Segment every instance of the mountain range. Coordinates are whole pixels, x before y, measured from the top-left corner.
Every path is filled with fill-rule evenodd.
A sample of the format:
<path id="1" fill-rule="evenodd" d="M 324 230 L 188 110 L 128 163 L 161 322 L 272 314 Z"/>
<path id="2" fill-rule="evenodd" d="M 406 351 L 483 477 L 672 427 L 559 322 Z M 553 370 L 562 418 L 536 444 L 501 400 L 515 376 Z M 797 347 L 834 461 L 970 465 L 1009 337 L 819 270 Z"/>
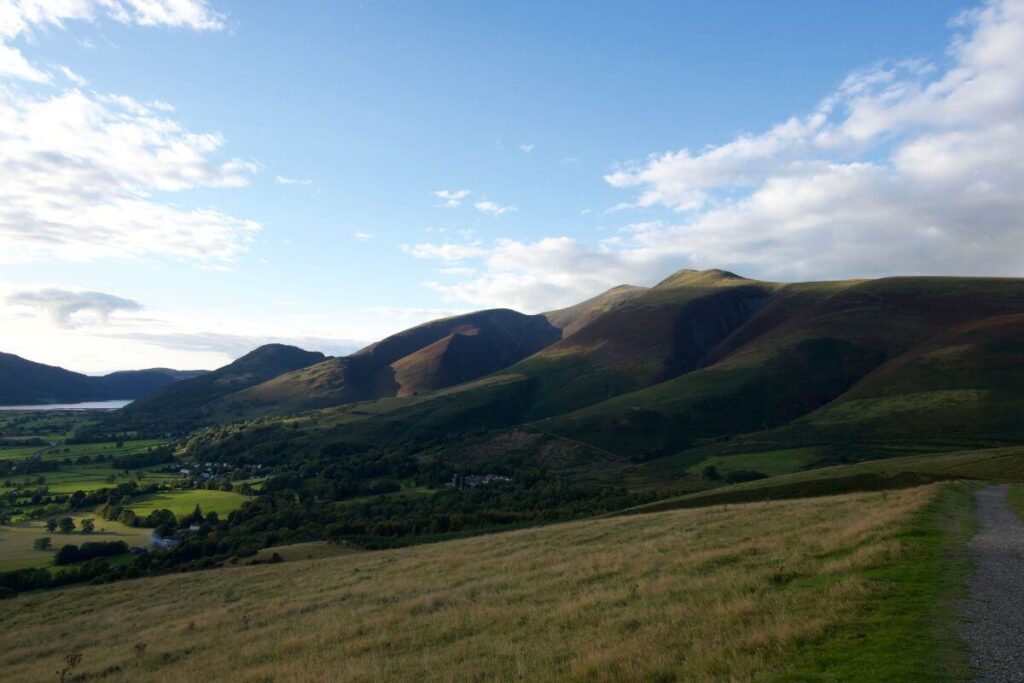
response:
<path id="1" fill-rule="evenodd" d="M 288 448 L 312 452 L 329 445 L 350 450 L 398 448 L 427 457 L 443 448 L 445 456 L 480 464 L 496 453 L 610 478 L 628 476 L 651 482 L 720 453 L 759 453 L 794 447 L 807 449 L 807 467 L 858 458 L 952 449 L 964 441 L 1000 444 L 1024 441 L 1018 418 L 1024 404 L 1024 279 L 912 277 L 799 283 L 774 283 L 747 279 L 728 272 L 683 270 L 649 288 L 622 286 L 569 308 L 532 316 L 498 308 L 426 323 L 387 338 L 347 357 L 327 358 L 285 346 L 265 346 L 215 372 L 170 386 L 118 413 L 115 418 L 123 427 L 176 430 L 258 419 L 263 431 L 234 434 L 236 448 L 253 447 L 271 430 L 289 423 Z"/>
<path id="2" fill-rule="evenodd" d="M 57 367 L 34 362 L 13 354 L 0 353 L 0 405 L 21 405 L 135 399 L 148 395 L 182 380 L 195 379 L 206 372 L 201 370 L 187 371 L 159 368 L 130 371 L 120 371 L 101 376 L 90 376 Z"/>

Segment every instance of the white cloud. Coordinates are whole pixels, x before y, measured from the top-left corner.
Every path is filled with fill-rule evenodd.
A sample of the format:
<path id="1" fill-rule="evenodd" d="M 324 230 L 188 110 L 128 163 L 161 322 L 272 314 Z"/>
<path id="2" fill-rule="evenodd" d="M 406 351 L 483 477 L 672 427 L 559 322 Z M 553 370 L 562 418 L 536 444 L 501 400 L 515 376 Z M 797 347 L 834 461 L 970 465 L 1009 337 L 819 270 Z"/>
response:
<path id="1" fill-rule="evenodd" d="M 335 311 L 318 316 L 303 315 L 281 300 L 269 299 L 241 318 L 233 318 L 223 309 L 162 310 L 145 307 L 138 301 L 106 293 L 42 284 L 23 286 L 0 282 L 0 327 L 4 332 L 4 350 L 37 361 L 87 372 L 104 372 L 145 367 L 216 368 L 265 343 L 286 343 L 334 355 L 349 353 L 368 344 L 348 332 L 355 329 L 392 332 L 405 326 L 398 320 L 390 320 L 377 315 L 345 318 L 344 311 Z"/>
<path id="2" fill-rule="evenodd" d="M 568 306 L 614 285 L 626 283 L 645 283 L 665 271 L 668 264 L 661 259 L 650 260 L 644 256 L 617 252 L 602 246 L 590 248 L 569 237 L 551 237 L 531 243 L 502 238 L 486 248 L 479 244 L 471 251 L 459 251 L 460 245 L 418 245 L 417 256 L 445 261 L 462 260 L 466 258 L 479 258 L 484 268 L 479 276 L 451 283 L 427 283 L 428 287 L 441 293 L 448 302 L 462 301 L 481 307 L 504 306 L 531 313 Z M 476 274 L 474 270 L 464 274 L 470 276 Z"/>
<path id="3" fill-rule="evenodd" d="M 447 208 L 456 208 L 460 206 L 462 201 L 471 194 L 470 190 L 463 189 L 461 190 L 442 190 L 434 191 L 433 194 L 444 201 L 443 205 Z"/>
<path id="4" fill-rule="evenodd" d="M 590 246 L 564 236 L 527 243 L 509 239 L 478 248 L 483 274 L 452 283 L 430 285 L 452 300 L 488 306 L 507 305 L 532 310 L 554 307 L 624 282 L 647 284 L 678 267 L 723 267 L 749 276 L 780 280 L 881 276 L 897 274 L 1021 275 L 1024 270 L 1024 65 L 1024 0 L 993 0 L 956 19 L 946 67 L 919 60 L 883 64 L 853 72 L 815 108 L 758 134 L 745 134 L 718 146 L 656 154 L 642 163 L 623 166 L 605 178 L 613 187 L 638 190 L 626 208 L 669 209 L 673 219 L 630 225 L 617 239 Z M 443 258 L 443 245 L 418 245 L 418 255 Z"/>
<path id="5" fill-rule="evenodd" d="M 476 272 L 476 268 L 461 266 L 457 266 L 453 267 L 439 268 L 438 272 L 444 275 L 451 276 L 465 277 L 474 275 Z"/>
<path id="6" fill-rule="evenodd" d="M 70 328 L 91 324 L 106 324 L 112 314 L 123 311 L 128 312 L 138 312 L 143 307 L 136 301 L 101 292 L 91 291 L 80 291 L 56 288 L 47 288 L 38 290 L 16 291 L 6 297 L 6 303 L 13 306 L 33 309 L 45 312 L 55 324 L 61 327 Z"/>
<path id="7" fill-rule="evenodd" d="M 60 65 L 59 68 L 65 78 L 74 84 L 81 87 L 87 85 L 88 81 L 83 77 L 75 72 L 66 65 Z"/>
<path id="8" fill-rule="evenodd" d="M 479 242 L 469 244 L 456 244 L 452 243 L 440 244 L 423 243 L 412 245 L 402 245 L 402 250 L 417 258 L 426 259 L 435 259 L 445 261 L 457 261 L 484 256 L 488 253 Z"/>
<path id="9" fill-rule="evenodd" d="M 353 237 L 360 241 L 367 241 L 371 239 L 372 235 L 369 233 L 362 231 L 357 231 L 353 233 Z"/>
<path id="10" fill-rule="evenodd" d="M 95 21 L 104 15 L 126 24 L 208 30 L 223 29 L 223 16 L 212 10 L 206 0 L 64 0 L 53 2 L 0 0 L 0 169 L 0 263 L 48 257 L 78 260 L 160 254 L 208 261 L 229 260 L 244 250 L 259 224 L 234 217 L 212 208 L 184 208 L 155 200 L 152 195 L 198 188 L 237 187 L 246 185 L 257 166 L 239 159 L 216 160 L 225 142 L 219 134 L 192 132 L 164 115 L 174 108 L 161 101 L 146 103 L 124 95 L 87 93 L 75 88 L 58 93 L 23 90 L 3 83 L 3 77 L 52 84 L 52 75 L 29 63 L 10 42 L 31 36 L 38 29 L 62 29 L 71 21 Z M 66 65 L 54 67 L 76 86 L 86 81 Z"/>
<path id="11" fill-rule="evenodd" d="M 224 29 L 224 16 L 210 9 L 208 0 L 96 0 L 97 4 L 106 8 L 113 18 L 123 23 L 133 23 L 145 26 L 156 26 L 161 25 L 199 30 L 218 31 Z M 78 0 L 80 4 L 93 4 L 85 0 Z"/>
<path id="12" fill-rule="evenodd" d="M 224 28 L 224 16 L 210 8 L 207 0 L 0 0 L 0 76 L 46 84 L 52 80 L 51 75 L 29 62 L 17 47 L 10 45 L 10 41 L 26 36 L 38 28 L 64 28 L 66 21 L 95 21 L 101 16 L 108 16 L 121 23 L 145 26 L 161 26 L 199 30 L 219 31 Z M 83 46 L 90 47 L 91 43 L 79 41 Z"/>
<path id="13" fill-rule="evenodd" d="M 0 37 L 0 77 L 7 77 L 39 83 L 48 83 L 52 80 L 50 75 L 38 69 L 27 61 L 18 49 L 5 44 Z"/>
<path id="14" fill-rule="evenodd" d="M 126 257 L 159 254 L 203 260 L 230 260 L 243 251 L 259 225 L 210 208 L 184 209 L 155 201 L 151 194 L 199 188 L 238 187 L 246 185 L 256 165 L 240 160 L 214 161 L 225 141 L 219 134 L 193 132 L 152 110 L 150 106 L 126 96 L 88 95 L 76 89 L 52 96 L 28 94 L 0 86 L 0 190 L 0 261 L 14 261 L 45 257 L 82 260 L 98 257 Z"/>
<path id="15" fill-rule="evenodd" d="M 516 207 L 504 206 L 492 201 L 481 201 L 474 204 L 475 208 L 481 212 L 493 215 L 501 215 L 507 213 L 519 211 Z"/>
<path id="16" fill-rule="evenodd" d="M 520 144 L 520 150 L 525 153 L 528 154 L 535 149 L 535 144 L 530 143 Z"/>
<path id="17" fill-rule="evenodd" d="M 275 178 L 276 182 L 283 185 L 302 185 L 304 186 L 312 184 L 312 180 L 308 179 L 297 179 L 281 175 L 277 175 Z"/>

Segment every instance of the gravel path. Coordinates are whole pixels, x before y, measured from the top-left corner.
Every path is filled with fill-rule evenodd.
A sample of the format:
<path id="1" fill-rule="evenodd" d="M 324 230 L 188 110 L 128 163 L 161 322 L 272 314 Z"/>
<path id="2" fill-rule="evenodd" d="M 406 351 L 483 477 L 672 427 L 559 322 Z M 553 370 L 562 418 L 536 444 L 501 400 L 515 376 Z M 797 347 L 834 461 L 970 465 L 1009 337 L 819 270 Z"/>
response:
<path id="1" fill-rule="evenodd" d="M 971 664 L 976 672 L 976 680 L 990 683 L 1024 682 L 1024 523 L 1006 502 L 1007 486 L 987 486 L 976 493 L 979 528 L 969 546 L 977 571 L 968 584 L 969 596 L 964 609 L 966 622 L 961 635 L 969 648 Z"/>

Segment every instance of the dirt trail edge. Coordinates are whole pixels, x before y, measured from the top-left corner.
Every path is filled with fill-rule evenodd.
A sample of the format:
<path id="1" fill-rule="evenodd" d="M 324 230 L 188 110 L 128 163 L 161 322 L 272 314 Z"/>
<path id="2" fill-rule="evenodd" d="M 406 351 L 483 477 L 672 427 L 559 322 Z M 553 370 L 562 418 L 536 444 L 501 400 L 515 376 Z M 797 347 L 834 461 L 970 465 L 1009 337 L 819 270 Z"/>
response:
<path id="1" fill-rule="evenodd" d="M 969 595 L 964 604 L 963 614 L 965 622 L 960 634 L 968 647 L 975 680 L 991 683 L 1024 682 L 1024 523 L 1006 502 L 1007 486 L 986 486 L 976 493 L 979 528 L 969 547 L 976 571 L 968 584 Z"/>

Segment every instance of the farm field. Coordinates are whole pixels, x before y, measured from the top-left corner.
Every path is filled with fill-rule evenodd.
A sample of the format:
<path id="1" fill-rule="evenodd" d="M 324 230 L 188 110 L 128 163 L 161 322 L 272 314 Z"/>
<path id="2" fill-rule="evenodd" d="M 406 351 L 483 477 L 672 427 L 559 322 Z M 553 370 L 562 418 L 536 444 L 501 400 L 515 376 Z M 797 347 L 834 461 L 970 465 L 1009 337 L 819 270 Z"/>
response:
<path id="1" fill-rule="evenodd" d="M 584 521 L 408 548 L 166 576 L 23 595 L 8 601 L 6 627 L 0 635 L 0 667 L 9 681 L 36 681 L 61 667 L 67 651 L 82 651 L 74 676 L 92 680 L 171 681 L 341 680 L 352 681 L 576 680 L 599 681 L 740 680 L 934 680 L 963 674 L 964 655 L 949 634 L 945 611 L 957 596 L 953 530 L 964 529 L 971 510 L 965 486 L 946 484 L 886 492 L 684 510 Z"/>
<path id="2" fill-rule="evenodd" d="M 49 533 L 46 529 L 44 520 L 32 520 L 8 526 L 0 526 L 0 571 L 8 571 L 30 567 L 52 566 L 54 553 L 65 544 L 79 545 L 91 541 L 112 541 L 123 540 L 130 546 L 148 546 L 151 530 L 126 526 L 116 521 L 102 519 L 93 514 L 76 514 L 60 516 L 70 516 L 76 522 L 76 531 L 66 534 L 58 532 Z M 52 550 L 36 550 L 33 546 L 34 540 L 47 536 L 51 538 Z M 82 519 L 95 519 L 96 530 L 90 534 L 85 534 L 79 531 Z"/>
<path id="3" fill-rule="evenodd" d="M 0 461 L 6 461 L 21 460 L 32 456 L 42 450 L 46 449 L 48 446 L 22 446 L 4 447 L 0 448 Z"/>
<path id="4" fill-rule="evenodd" d="M 51 493 L 73 493 L 80 490 L 86 492 L 107 488 L 130 481 L 170 483 L 179 479 L 178 475 L 159 472 L 148 469 L 131 470 L 128 474 L 121 470 L 104 466 L 82 466 L 70 465 L 57 471 L 34 474 L 10 476 L 4 479 L 16 484 L 29 485 L 35 484 L 41 477 Z M 0 493 L 7 489 L 0 485 Z"/>
<path id="5" fill-rule="evenodd" d="M 128 506 L 136 515 L 145 516 L 158 509 L 166 509 L 171 511 L 179 517 L 192 513 L 197 503 L 201 508 L 204 514 L 211 512 L 217 512 L 219 516 L 225 516 L 232 511 L 238 509 L 248 498 L 238 493 L 215 490 L 193 489 L 192 490 L 172 491 L 144 496 L 137 499 Z"/>
<path id="6" fill-rule="evenodd" d="M 121 447 L 117 446 L 115 442 L 108 442 L 81 444 L 65 444 L 57 442 L 53 439 L 47 443 L 56 443 L 56 445 L 44 446 L 0 448 L 0 460 L 15 460 L 29 457 L 40 451 L 40 459 L 45 460 L 62 460 L 66 458 L 75 459 L 84 456 L 94 457 L 99 455 L 114 457 L 141 453 L 164 442 L 156 440 L 147 440 L 125 441 Z"/>

